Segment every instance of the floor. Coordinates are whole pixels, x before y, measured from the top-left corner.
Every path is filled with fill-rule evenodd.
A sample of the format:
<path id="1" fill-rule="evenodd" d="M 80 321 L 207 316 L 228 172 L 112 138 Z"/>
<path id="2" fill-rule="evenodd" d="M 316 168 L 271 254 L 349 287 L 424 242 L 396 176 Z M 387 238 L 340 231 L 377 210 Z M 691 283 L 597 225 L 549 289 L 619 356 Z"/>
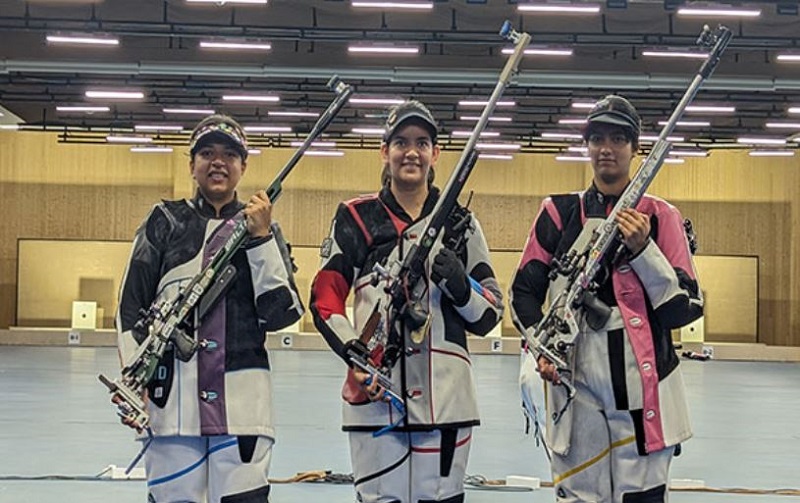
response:
<path id="1" fill-rule="evenodd" d="M 118 375 L 116 350 L 108 348 L 52 348 L 0 346 L 0 502 L 117 503 L 143 503 L 146 499 L 144 482 L 98 480 L 95 476 L 110 464 L 125 466 L 138 450 L 130 432 L 118 424 L 104 388 L 97 380 L 97 374 Z M 684 453 L 673 462 L 672 479 L 702 479 L 709 488 L 743 487 L 753 489 L 800 488 L 800 364 L 711 362 L 687 361 L 682 365 L 690 396 L 695 437 L 684 445 Z M 278 437 L 273 456 L 272 478 L 284 478 L 307 470 L 330 470 L 335 473 L 350 473 L 346 436 L 339 430 L 339 388 L 343 372 L 342 363 L 328 352 L 302 351 L 273 351 Z M 516 382 L 518 359 L 512 356 L 486 355 L 474 357 L 483 424 L 476 431 L 468 473 L 502 480 L 507 475 L 525 475 L 550 480 L 545 454 L 524 431 Z M 275 484 L 272 491 L 272 503 L 355 501 L 350 485 L 306 484 Z M 670 501 L 679 503 L 710 502 L 800 502 L 800 496 L 739 495 L 673 491 Z M 466 498 L 469 503 L 553 502 L 552 489 L 529 492 L 504 492 L 470 489 Z"/>

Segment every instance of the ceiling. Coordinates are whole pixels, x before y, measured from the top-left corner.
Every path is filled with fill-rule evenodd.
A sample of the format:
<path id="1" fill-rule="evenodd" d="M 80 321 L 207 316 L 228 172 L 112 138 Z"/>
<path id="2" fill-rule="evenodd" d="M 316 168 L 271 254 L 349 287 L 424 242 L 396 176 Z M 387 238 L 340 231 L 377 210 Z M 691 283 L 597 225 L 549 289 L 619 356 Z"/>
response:
<path id="1" fill-rule="evenodd" d="M 481 108 L 459 106 L 459 99 L 487 100 L 506 58 L 499 50 L 511 46 L 497 34 L 505 18 L 532 36 L 532 47 L 572 48 L 572 57 L 525 56 L 513 84 L 503 94 L 516 105 L 497 109 L 496 115 L 513 118 L 509 123 L 490 122 L 488 129 L 501 133 L 494 141 L 521 143 L 523 151 L 555 152 L 565 149 L 564 141 L 541 139 L 542 133 L 576 133 L 579 126 L 558 124 L 559 119 L 581 117 L 585 112 L 570 107 L 574 101 L 593 101 L 612 91 L 627 96 L 640 110 L 646 132 L 658 133 L 701 64 L 696 60 L 648 57 L 641 54 L 648 49 L 691 50 L 704 24 L 726 23 L 735 35 L 716 70 L 694 103 L 736 106 L 733 114 L 685 114 L 685 119 L 710 121 L 710 127 L 677 127 L 675 134 L 701 147 L 740 147 L 735 138 L 745 135 L 786 139 L 796 149 L 800 128 L 766 129 L 766 122 L 800 122 L 800 114 L 788 114 L 789 107 L 800 107 L 800 62 L 777 61 L 779 53 L 800 54 L 800 23 L 796 0 L 736 2 L 762 12 L 754 19 L 685 17 L 675 13 L 680 0 L 597 0 L 602 9 L 598 15 L 560 15 L 520 12 L 516 0 L 435 0 L 432 10 L 418 12 L 355 8 L 349 0 L 269 0 L 268 5 L 196 4 L 181 0 L 0 0 L 0 112 L 5 123 L 22 121 L 21 129 L 58 130 L 62 141 L 105 143 L 108 132 L 131 132 L 135 124 L 181 125 L 188 129 L 201 117 L 165 114 L 162 108 L 208 108 L 234 115 L 245 125 L 290 126 L 291 133 L 250 135 L 255 146 L 283 146 L 310 131 L 314 117 L 270 117 L 269 111 L 322 111 L 334 97 L 325 84 L 334 73 L 355 88 L 355 98 L 417 98 L 429 105 L 445 133 L 472 129 L 476 123 L 460 119 L 465 115 L 480 116 Z M 380 137 L 351 133 L 354 127 L 380 127 L 386 105 L 368 106 L 350 104 L 325 133 L 343 146 L 374 148 Z M 118 47 L 85 47 L 47 43 L 47 34 L 90 34 L 115 35 Z M 382 42 L 419 47 L 419 55 L 369 55 L 348 54 L 348 44 Z M 215 51 L 197 47 L 203 40 L 264 41 L 272 44 L 269 52 Z M 91 89 L 127 89 L 143 91 L 144 99 L 128 102 L 86 99 L 85 92 Z M 277 94 L 281 100 L 275 104 L 222 103 L 223 94 Z M 110 111 L 90 114 L 56 112 L 61 105 L 108 105 Z M 186 133 L 151 133 L 155 144 L 186 145 Z M 465 141 L 443 135 L 445 148 L 458 148 Z"/>

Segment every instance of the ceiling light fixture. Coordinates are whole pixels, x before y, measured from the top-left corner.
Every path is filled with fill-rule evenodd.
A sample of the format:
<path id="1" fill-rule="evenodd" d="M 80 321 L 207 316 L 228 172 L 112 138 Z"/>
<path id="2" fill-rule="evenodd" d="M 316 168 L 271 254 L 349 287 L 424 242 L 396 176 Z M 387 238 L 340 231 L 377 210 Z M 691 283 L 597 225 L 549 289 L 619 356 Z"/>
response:
<path id="1" fill-rule="evenodd" d="M 523 54 L 526 55 L 553 56 L 571 56 L 575 53 L 573 49 L 540 48 L 539 48 L 529 48 L 524 50 Z M 513 54 L 514 50 L 513 48 L 505 48 L 501 50 L 502 54 L 508 55 Z"/>
<path id="2" fill-rule="evenodd" d="M 483 153 L 478 155 L 479 160 L 480 159 L 503 160 L 513 160 L 513 155 L 507 154 L 487 154 Z"/>
<path id="3" fill-rule="evenodd" d="M 348 52 L 353 53 L 380 54 L 408 54 L 415 55 L 419 53 L 419 48 L 410 46 L 393 46 L 363 45 L 348 46 Z"/>
<path id="4" fill-rule="evenodd" d="M 268 2 L 268 0 L 186 0 L 187 3 L 210 4 L 215 4 L 223 8 L 226 4 L 247 5 L 266 5 Z"/>
<path id="5" fill-rule="evenodd" d="M 307 150 L 304 155 L 313 156 L 339 157 L 343 156 L 345 155 L 344 151 L 336 150 Z"/>
<path id="6" fill-rule="evenodd" d="M 288 133 L 293 131 L 290 127 L 276 126 L 245 126 L 244 128 L 245 132 L 250 133 Z"/>
<path id="7" fill-rule="evenodd" d="M 200 41 L 199 45 L 201 48 L 214 49 L 225 49 L 248 50 L 270 51 L 272 48 L 271 44 L 260 42 L 235 42 L 213 41 Z"/>
<path id="8" fill-rule="evenodd" d="M 521 145 L 517 144 L 505 143 L 476 143 L 475 147 L 479 150 L 517 150 L 521 149 Z"/>
<path id="9" fill-rule="evenodd" d="M 268 116 L 291 117 L 306 117 L 315 118 L 319 116 L 319 113 L 311 112 L 289 111 L 268 111 Z"/>
<path id="10" fill-rule="evenodd" d="M 66 44 L 91 45 L 102 46 L 119 46 L 119 38 L 103 36 L 97 36 L 88 34 L 86 35 L 47 35 L 46 38 L 47 42 L 59 44 L 61 43 Z"/>
<path id="11" fill-rule="evenodd" d="M 719 17 L 719 16 L 732 17 L 758 17 L 761 13 L 761 9 L 740 9 L 725 7 L 680 7 L 677 11 L 677 15 L 694 16 Z"/>
<path id="12" fill-rule="evenodd" d="M 86 113 L 109 112 L 111 107 L 106 106 L 56 106 L 56 110 L 59 112 L 71 112 Z"/>
<path id="13" fill-rule="evenodd" d="M 776 156 L 787 157 L 794 156 L 795 152 L 792 150 L 753 150 L 749 152 L 748 151 L 748 155 L 753 156 Z"/>
<path id="14" fill-rule="evenodd" d="M 722 106 L 700 105 L 688 105 L 685 110 L 687 112 L 716 113 L 732 113 L 736 111 L 736 108 L 733 106 Z"/>
<path id="15" fill-rule="evenodd" d="M 777 56 L 777 60 L 782 61 L 788 61 L 793 62 L 800 61 L 800 54 L 780 54 Z"/>
<path id="16" fill-rule="evenodd" d="M 596 14 L 600 12 L 600 5 L 561 4 L 524 4 L 518 6 L 518 11 L 523 12 L 554 13 L 552 14 Z"/>
<path id="17" fill-rule="evenodd" d="M 473 132 L 474 131 L 455 130 L 450 133 L 452 137 L 468 137 L 472 136 Z M 480 137 L 484 137 L 488 138 L 499 137 L 501 133 L 492 131 L 483 131 L 480 133 Z"/>
<path id="18" fill-rule="evenodd" d="M 405 101 L 398 99 L 378 98 L 350 98 L 349 103 L 356 105 L 397 105 L 401 104 Z"/>
<path id="19" fill-rule="evenodd" d="M 678 157 L 708 157 L 708 152 L 704 150 L 671 150 L 669 153 L 670 155 Z"/>
<path id="20" fill-rule="evenodd" d="M 555 157 L 556 161 L 569 162 L 586 162 L 590 161 L 590 158 L 585 156 L 568 156 L 558 155 Z"/>
<path id="21" fill-rule="evenodd" d="M 786 139 L 772 138 L 741 137 L 739 137 L 735 142 L 742 144 L 767 145 L 784 145 L 787 143 Z"/>
<path id="22" fill-rule="evenodd" d="M 318 142 L 312 142 L 310 146 L 318 148 L 335 148 L 337 143 L 333 142 L 320 141 Z M 305 143 L 301 141 L 292 141 L 289 146 L 295 147 L 299 147 Z"/>
<path id="23" fill-rule="evenodd" d="M 408 1 L 404 2 L 400 1 L 367 1 L 353 0 L 350 6 L 357 8 L 370 8 L 393 9 L 418 10 L 429 10 L 433 8 L 433 3 L 426 1 Z"/>
<path id="24" fill-rule="evenodd" d="M 596 102 L 573 102 L 571 105 L 572 108 L 579 109 L 591 109 L 595 107 Z"/>
<path id="25" fill-rule="evenodd" d="M 93 90 L 89 90 L 84 93 L 87 98 L 108 99 L 144 99 L 144 93 L 140 91 L 111 91 Z"/>
<path id="26" fill-rule="evenodd" d="M 791 107 L 788 109 L 788 113 L 793 114 L 800 114 L 800 107 Z"/>
<path id="27" fill-rule="evenodd" d="M 800 123 L 778 122 L 768 122 L 764 125 L 768 128 L 779 129 L 800 129 Z"/>
<path id="28" fill-rule="evenodd" d="M 487 105 L 489 101 L 471 100 L 462 100 L 458 102 L 458 106 L 479 106 L 483 107 Z M 516 106 L 516 101 L 497 101 L 494 106 L 501 107 L 511 107 Z"/>
<path id="29" fill-rule="evenodd" d="M 201 109 L 167 108 L 163 108 L 162 111 L 164 113 L 181 114 L 194 115 L 213 115 L 216 111 L 212 109 Z"/>
<path id="30" fill-rule="evenodd" d="M 692 121 L 686 120 L 688 121 L 676 121 L 674 126 L 683 127 L 710 127 L 711 125 L 710 121 Z M 664 125 L 668 124 L 668 121 L 658 121 L 658 125 Z"/>
<path id="31" fill-rule="evenodd" d="M 109 135 L 105 138 L 107 142 L 116 143 L 149 143 L 153 142 L 153 139 L 149 137 L 135 136 L 113 135 Z"/>
<path id="32" fill-rule="evenodd" d="M 182 132 L 184 128 L 179 125 L 160 125 L 154 124 L 152 125 L 135 125 L 134 128 L 135 131 L 161 131 Z"/>
<path id="33" fill-rule="evenodd" d="M 582 118 L 563 118 L 558 120 L 558 124 L 567 125 L 582 125 L 586 123 L 588 119 Z"/>
<path id="34" fill-rule="evenodd" d="M 684 51 L 653 50 L 646 50 L 642 52 L 642 56 L 654 57 L 673 58 L 696 59 L 708 59 L 708 53 Z"/>
<path id="35" fill-rule="evenodd" d="M 149 153 L 166 153 L 173 152 L 173 148 L 164 146 L 153 146 L 139 147 L 135 146 L 130 148 L 130 152 Z"/>
<path id="36" fill-rule="evenodd" d="M 351 129 L 351 132 L 355 134 L 366 135 L 376 135 L 380 136 L 384 135 L 385 131 L 383 128 L 356 127 Z"/>
<path id="37" fill-rule="evenodd" d="M 574 133 L 550 132 L 544 132 L 541 134 L 541 138 L 546 139 L 583 139 L 583 135 Z"/>
<path id="38" fill-rule="evenodd" d="M 500 117 L 492 116 L 488 118 L 488 122 L 504 122 L 508 123 L 512 122 L 512 117 Z M 460 116 L 459 120 L 466 121 L 479 121 L 481 116 Z"/>
<path id="39" fill-rule="evenodd" d="M 263 102 L 274 103 L 280 101 L 280 97 L 273 95 L 223 95 L 222 97 L 223 101 L 251 102 Z"/>
<path id="40" fill-rule="evenodd" d="M 643 134 L 638 137 L 641 142 L 654 142 L 658 140 L 658 135 Z M 681 136 L 668 136 L 666 141 L 675 142 L 684 142 L 685 138 Z"/>
<path id="41" fill-rule="evenodd" d="M 677 158 L 665 158 L 663 163 L 670 164 L 683 164 L 685 163 L 685 159 Z"/>
<path id="42" fill-rule="evenodd" d="M 248 149 L 247 152 L 251 155 L 259 155 L 262 153 L 260 149 Z"/>

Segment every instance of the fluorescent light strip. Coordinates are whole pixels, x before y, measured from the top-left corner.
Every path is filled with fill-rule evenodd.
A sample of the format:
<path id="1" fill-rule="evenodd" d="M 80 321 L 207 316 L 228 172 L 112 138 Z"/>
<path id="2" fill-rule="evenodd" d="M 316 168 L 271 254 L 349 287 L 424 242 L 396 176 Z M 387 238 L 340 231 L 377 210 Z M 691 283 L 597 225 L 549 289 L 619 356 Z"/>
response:
<path id="1" fill-rule="evenodd" d="M 383 136 L 385 133 L 385 129 L 381 128 L 356 127 L 351 129 L 351 132 L 355 134 L 368 135 L 376 135 Z"/>
<path id="2" fill-rule="evenodd" d="M 0 130 L 4 130 L 13 131 L 19 130 L 20 128 L 18 124 L 2 124 L 4 125 L 0 125 Z"/>
<path id="3" fill-rule="evenodd" d="M 454 137 L 469 137 L 472 135 L 473 131 L 454 130 L 450 134 Z M 490 131 L 483 131 L 480 133 L 480 137 L 492 138 L 493 137 L 499 137 L 501 133 Z"/>
<path id="4" fill-rule="evenodd" d="M 781 129 L 800 129 L 800 123 L 794 123 L 772 122 L 768 122 L 764 125 L 768 128 Z"/>
<path id="5" fill-rule="evenodd" d="M 268 51 L 272 49 L 271 44 L 267 43 L 256 43 L 234 42 L 201 41 L 198 45 L 202 48 L 217 49 L 231 49 L 254 50 Z"/>
<path id="6" fill-rule="evenodd" d="M 541 134 L 541 138 L 548 139 L 583 139 L 583 136 L 581 134 L 569 133 L 549 132 L 545 132 Z"/>
<path id="7" fill-rule="evenodd" d="M 150 143 L 154 140 L 149 137 L 134 136 L 110 135 L 106 137 L 107 142 L 116 143 Z"/>
<path id="8" fill-rule="evenodd" d="M 135 131 L 165 131 L 180 132 L 184 130 L 183 126 L 177 125 L 135 125 L 134 128 Z"/>
<path id="9" fill-rule="evenodd" d="M 739 137 L 736 141 L 741 144 L 767 145 L 786 145 L 786 139 L 768 138 L 741 137 Z"/>
<path id="10" fill-rule="evenodd" d="M 480 159 L 505 160 L 513 160 L 513 155 L 507 154 L 479 154 L 478 157 Z"/>
<path id="11" fill-rule="evenodd" d="M 584 119 L 576 119 L 564 118 L 558 120 L 558 124 L 567 125 L 582 125 L 586 123 L 588 119 L 582 118 Z"/>
<path id="12" fill-rule="evenodd" d="M 787 157 L 794 156 L 795 152 L 791 150 L 753 150 L 748 153 L 748 155 L 753 156 L 778 156 Z"/>
<path id="13" fill-rule="evenodd" d="M 736 17 L 758 17 L 761 13 L 760 9 L 753 10 L 749 9 L 714 8 L 706 8 L 682 7 L 677 10 L 678 15 L 695 16 L 704 16 L 715 17 L 719 16 Z"/>
<path id="14" fill-rule="evenodd" d="M 572 5 L 528 4 L 518 5 L 518 11 L 523 12 L 527 12 L 575 14 L 595 14 L 600 12 L 600 5 Z"/>
<path id="15" fill-rule="evenodd" d="M 280 101 L 280 97 L 273 95 L 223 95 L 223 101 L 253 102 L 268 102 L 272 103 Z"/>
<path id="16" fill-rule="evenodd" d="M 681 164 L 685 163 L 685 159 L 677 158 L 665 158 L 663 162 L 666 164 Z"/>
<path id="17" fill-rule="evenodd" d="M 530 48 L 524 50 L 524 55 L 554 56 L 571 56 L 575 53 L 573 49 L 561 49 L 539 48 Z M 501 53 L 506 55 L 513 54 L 514 50 L 513 48 L 505 48 L 501 50 Z"/>
<path id="18" fill-rule="evenodd" d="M 248 149 L 247 152 L 251 155 L 259 155 L 262 153 L 260 149 Z"/>
<path id="19" fill-rule="evenodd" d="M 215 110 L 211 109 L 194 109 L 172 108 L 163 108 L 162 111 L 164 113 L 183 114 L 198 115 L 211 115 L 215 113 Z"/>
<path id="20" fill-rule="evenodd" d="M 315 118 L 319 116 L 319 113 L 311 112 L 306 112 L 284 111 L 268 111 L 268 116 L 293 117 L 308 117 Z"/>
<path id="21" fill-rule="evenodd" d="M 111 91 L 91 90 L 85 91 L 85 96 L 88 98 L 123 99 L 144 99 L 144 93 L 140 91 Z"/>
<path id="22" fill-rule="evenodd" d="M 340 157 L 345 155 L 344 151 L 334 150 L 307 150 L 304 155 L 311 156 L 319 156 L 336 157 Z"/>
<path id="23" fill-rule="evenodd" d="M 419 53 L 419 48 L 417 47 L 380 46 L 348 46 L 348 52 L 353 53 L 382 54 L 413 54 L 415 55 Z"/>
<path id="24" fill-rule="evenodd" d="M 595 107 L 596 102 L 573 102 L 571 105 L 572 108 L 579 109 L 591 109 Z"/>
<path id="25" fill-rule="evenodd" d="M 522 146 L 518 144 L 492 143 L 476 143 L 475 148 L 481 150 L 519 150 Z"/>
<path id="26" fill-rule="evenodd" d="M 187 4 L 188 3 L 215 4 L 221 7 L 227 4 L 260 5 L 266 5 L 268 2 L 268 0 L 186 0 Z"/>
<path id="27" fill-rule="evenodd" d="M 337 143 L 333 142 L 320 141 L 318 142 L 312 142 L 310 146 L 320 148 L 335 148 Z M 299 147 L 303 145 L 303 141 L 294 141 L 290 143 L 290 146 L 295 147 Z"/>
<path id="28" fill-rule="evenodd" d="M 429 10 L 433 8 L 433 2 L 413 2 L 369 1 L 353 1 L 351 4 L 352 7 L 359 8 L 372 8 L 395 9 L 420 10 Z"/>
<path id="29" fill-rule="evenodd" d="M 161 146 L 139 147 L 134 146 L 130 148 L 130 152 L 151 153 L 166 153 L 173 152 L 173 148 L 169 147 Z"/>
<path id="30" fill-rule="evenodd" d="M 708 121 L 676 121 L 675 125 L 679 127 L 710 127 L 712 124 Z M 658 121 L 658 125 L 664 125 L 668 124 L 668 121 Z"/>
<path id="31" fill-rule="evenodd" d="M 245 132 L 260 133 L 288 133 L 292 131 L 291 127 L 273 126 L 245 126 L 244 128 Z"/>
<path id="32" fill-rule="evenodd" d="M 800 114 L 800 107 L 791 107 L 788 109 L 788 113 L 793 114 Z"/>
<path id="33" fill-rule="evenodd" d="M 584 154 L 588 154 L 588 149 L 587 147 L 573 146 L 569 146 L 566 151 L 572 152 L 576 152 Z"/>
<path id="34" fill-rule="evenodd" d="M 479 106 L 483 107 L 487 105 L 489 101 L 471 100 L 462 100 L 458 102 L 458 106 Z M 497 101 L 494 106 L 501 107 L 511 107 L 516 106 L 516 102 L 512 101 Z"/>
<path id="35" fill-rule="evenodd" d="M 790 62 L 800 61 L 800 54 L 780 54 L 777 56 L 777 60 L 782 61 L 792 61 Z"/>
<path id="36" fill-rule="evenodd" d="M 643 135 L 645 134 L 639 136 L 639 140 L 643 142 L 654 142 L 658 140 L 658 135 Z M 679 136 L 668 136 L 666 141 L 675 142 L 684 142 L 686 137 Z"/>
<path id="37" fill-rule="evenodd" d="M 719 113 L 732 113 L 736 111 L 736 108 L 733 106 L 720 106 L 698 105 L 688 105 L 685 110 L 687 112 Z"/>
<path id="38" fill-rule="evenodd" d="M 403 103 L 405 101 L 398 99 L 374 98 L 350 98 L 349 103 L 357 105 L 398 105 Z"/>
<path id="39" fill-rule="evenodd" d="M 495 117 L 493 116 L 488 118 L 488 122 L 512 122 L 512 117 Z M 479 121 L 481 116 L 461 116 L 459 119 L 463 121 Z"/>
<path id="40" fill-rule="evenodd" d="M 106 106 L 57 106 L 56 110 L 60 112 L 81 112 L 85 113 L 106 112 L 110 112 L 110 107 Z"/>
<path id="41" fill-rule="evenodd" d="M 709 54 L 699 52 L 677 51 L 668 51 L 650 50 L 642 51 L 642 56 L 656 57 L 673 58 L 698 59 L 707 59 Z"/>
<path id="42" fill-rule="evenodd" d="M 61 43 L 72 44 L 89 45 L 112 46 L 119 46 L 119 39 L 113 38 L 94 37 L 89 35 L 83 36 L 71 36 L 51 35 L 47 35 L 46 40 L 51 43 Z"/>
<path id="43" fill-rule="evenodd" d="M 554 158 L 558 161 L 571 162 L 589 162 L 590 158 L 589 157 L 581 156 L 564 156 L 558 155 Z"/>
<path id="44" fill-rule="evenodd" d="M 669 153 L 670 155 L 678 157 L 707 157 L 709 152 L 702 150 L 671 150 Z"/>

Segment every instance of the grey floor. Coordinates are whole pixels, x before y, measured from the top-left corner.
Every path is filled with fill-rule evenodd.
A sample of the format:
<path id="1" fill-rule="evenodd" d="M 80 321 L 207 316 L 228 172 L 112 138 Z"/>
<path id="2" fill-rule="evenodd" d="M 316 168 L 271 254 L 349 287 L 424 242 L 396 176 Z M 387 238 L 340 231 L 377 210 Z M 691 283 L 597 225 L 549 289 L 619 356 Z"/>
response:
<path id="1" fill-rule="evenodd" d="M 118 424 L 104 389 L 95 378 L 99 372 L 117 376 L 116 351 L 108 348 L 56 348 L 0 347 L 0 502 L 144 503 L 146 486 L 140 481 L 95 481 L 90 479 L 110 464 L 124 466 L 138 450 L 130 432 Z M 702 479 L 708 487 L 768 489 L 800 487 L 800 364 L 709 362 L 684 362 L 683 369 L 690 395 L 695 438 L 685 444 L 684 454 L 674 461 L 672 479 Z M 276 351 L 272 355 L 275 372 L 278 436 L 273 456 L 272 478 L 288 477 L 302 471 L 323 469 L 339 473 L 350 473 L 346 437 L 339 429 L 339 388 L 343 370 L 341 362 L 327 352 Z M 518 357 L 492 355 L 474 357 L 483 423 L 476 431 L 468 472 L 500 480 L 511 474 L 551 479 L 544 454 L 524 432 L 516 383 Z M 354 502 L 352 487 L 323 484 L 290 484 L 273 486 L 272 502 Z M 527 493 L 468 490 L 468 503 L 553 502 L 552 490 L 546 489 Z M 799 501 L 800 497 L 674 492 L 671 502 L 738 502 Z M 13 477 L 54 476 L 85 477 L 89 480 L 9 480 Z"/>

